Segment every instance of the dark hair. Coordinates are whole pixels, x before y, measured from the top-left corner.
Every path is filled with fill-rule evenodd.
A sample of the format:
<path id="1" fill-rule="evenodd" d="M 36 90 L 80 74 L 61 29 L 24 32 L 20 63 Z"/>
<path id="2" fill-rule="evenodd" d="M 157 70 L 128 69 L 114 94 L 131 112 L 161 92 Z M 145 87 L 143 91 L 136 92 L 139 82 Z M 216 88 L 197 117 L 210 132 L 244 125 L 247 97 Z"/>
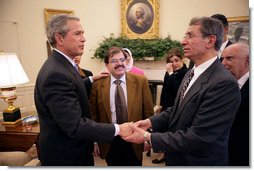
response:
<path id="1" fill-rule="evenodd" d="M 112 47 L 110 47 L 107 51 L 104 58 L 104 63 L 108 64 L 109 62 L 109 58 L 116 54 L 120 53 L 121 51 L 126 59 L 127 57 L 126 53 L 122 50 L 122 48 L 114 46 Z"/>
<path id="2" fill-rule="evenodd" d="M 173 58 L 171 57 L 176 56 L 180 58 L 181 59 L 183 59 L 183 55 L 182 51 L 178 48 L 172 48 L 167 52 L 166 59 L 166 63 L 169 63 L 170 62 L 170 58 Z"/>
<path id="3" fill-rule="evenodd" d="M 228 25 L 228 21 L 226 17 L 222 14 L 215 14 L 210 17 L 213 18 L 217 19 L 221 21 L 224 27 L 227 27 Z"/>
<path id="4" fill-rule="evenodd" d="M 209 36 L 212 35 L 216 36 L 216 41 L 214 47 L 217 52 L 220 48 L 222 44 L 223 40 L 224 33 L 223 28 L 224 30 L 222 23 L 217 19 L 216 19 L 209 17 L 204 17 L 198 18 L 198 17 L 196 18 L 192 18 L 189 25 L 198 25 L 202 26 L 200 28 L 201 33 L 205 36 Z"/>

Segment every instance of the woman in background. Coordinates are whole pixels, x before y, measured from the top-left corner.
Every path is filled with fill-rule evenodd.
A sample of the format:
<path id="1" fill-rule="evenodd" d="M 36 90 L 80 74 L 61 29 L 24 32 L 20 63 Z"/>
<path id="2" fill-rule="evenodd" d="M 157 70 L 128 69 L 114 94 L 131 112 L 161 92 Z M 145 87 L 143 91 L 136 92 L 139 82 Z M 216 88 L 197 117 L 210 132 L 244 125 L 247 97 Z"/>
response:
<path id="1" fill-rule="evenodd" d="M 126 54 L 127 55 L 126 64 L 126 71 L 129 72 L 137 74 L 144 75 L 144 71 L 141 69 L 133 65 L 133 59 L 132 54 L 130 50 L 126 48 L 123 48 L 123 50 Z"/>

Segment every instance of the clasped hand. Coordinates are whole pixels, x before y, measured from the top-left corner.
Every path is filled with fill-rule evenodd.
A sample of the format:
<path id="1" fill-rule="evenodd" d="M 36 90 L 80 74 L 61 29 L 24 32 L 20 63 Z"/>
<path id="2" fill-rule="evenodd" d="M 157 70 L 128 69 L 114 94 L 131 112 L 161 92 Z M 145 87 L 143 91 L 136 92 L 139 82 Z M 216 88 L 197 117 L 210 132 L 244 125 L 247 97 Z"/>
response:
<path id="1" fill-rule="evenodd" d="M 140 143 L 144 143 L 144 134 L 147 129 L 151 127 L 151 123 L 149 119 L 145 119 L 147 120 L 141 120 L 137 122 L 133 123 L 130 122 L 126 123 L 120 125 L 120 130 L 119 135 L 122 136 L 120 137 L 126 141 L 135 143 L 140 144 Z"/>

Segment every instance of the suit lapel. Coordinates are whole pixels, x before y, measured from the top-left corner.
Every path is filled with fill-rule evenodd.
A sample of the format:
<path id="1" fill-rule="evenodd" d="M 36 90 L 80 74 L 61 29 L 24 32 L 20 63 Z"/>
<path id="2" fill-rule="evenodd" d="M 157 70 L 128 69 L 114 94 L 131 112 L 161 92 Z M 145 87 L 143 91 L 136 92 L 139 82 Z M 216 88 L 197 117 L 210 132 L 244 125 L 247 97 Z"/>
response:
<path id="1" fill-rule="evenodd" d="M 187 74 L 186 74 L 180 86 L 177 94 L 177 98 L 175 104 L 176 105 L 179 105 L 178 107 L 179 108 L 175 108 L 175 114 L 172 118 L 172 120 L 170 123 L 170 125 L 173 125 L 177 120 L 181 114 L 187 102 L 196 94 L 202 89 L 202 85 L 208 83 L 210 77 L 213 72 L 213 71 L 218 64 L 220 64 L 220 63 L 219 59 L 216 59 L 214 63 L 206 70 L 200 75 L 190 88 L 186 94 L 180 106 L 179 103 L 180 90 L 182 89 L 183 84 L 185 81 L 187 77 L 187 76 L 190 72 L 189 70 Z"/>
<path id="2" fill-rule="evenodd" d="M 52 56 L 52 57 L 56 59 L 66 67 L 71 73 L 75 75 L 79 75 L 77 71 L 75 69 L 73 65 L 61 54 L 54 50 L 53 49 Z"/>
<path id="3" fill-rule="evenodd" d="M 101 92 L 103 104 L 108 118 L 111 123 L 112 121 L 110 106 L 110 77 L 108 77 L 104 80 L 103 81 L 101 89 Z"/>
<path id="4" fill-rule="evenodd" d="M 85 106 L 89 106 L 88 103 L 88 98 L 86 88 L 83 81 L 82 81 L 81 77 L 72 64 L 61 54 L 54 50 L 53 49 L 52 56 L 52 57 L 59 61 L 63 66 L 67 68 L 73 76 L 76 81 L 76 83 L 79 89 L 76 91 L 83 93 L 83 94 L 78 95 L 79 97 L 81 107 L 84 111 L 83 114 L 84 112 L 89 119 L 90 116 L 90 112 L 88 108 Z M 86 105 L 81 105 L 84 104 Z M 81 97 L 83 98 L 80 98 Z"/>
<path id="5" fill-rule="evenodd" d="M 128 120 L 130 120 L 131 116 L 130 116 L 132 113 L 132 107 L 135 105 L 133 104 L 135 101 L 136 87 L 135 80 L 131 74 L 127 73 L 126 74 L 126 78 L 127 94 L 127 103 L 128 107 L 127 105 L 128 109 Z"/>

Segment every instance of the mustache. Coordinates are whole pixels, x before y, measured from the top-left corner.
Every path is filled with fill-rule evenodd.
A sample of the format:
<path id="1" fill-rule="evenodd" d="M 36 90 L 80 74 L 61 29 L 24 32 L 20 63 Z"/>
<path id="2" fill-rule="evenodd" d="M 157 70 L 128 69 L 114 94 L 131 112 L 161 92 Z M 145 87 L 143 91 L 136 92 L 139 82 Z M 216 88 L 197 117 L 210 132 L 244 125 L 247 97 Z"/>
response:
<path id="1" fill-rule="evenodd" d="M 123 65 L 118 65 L 113 69 L 117 69 L 121 67 L 124 69 L 126 67 Z"/>

